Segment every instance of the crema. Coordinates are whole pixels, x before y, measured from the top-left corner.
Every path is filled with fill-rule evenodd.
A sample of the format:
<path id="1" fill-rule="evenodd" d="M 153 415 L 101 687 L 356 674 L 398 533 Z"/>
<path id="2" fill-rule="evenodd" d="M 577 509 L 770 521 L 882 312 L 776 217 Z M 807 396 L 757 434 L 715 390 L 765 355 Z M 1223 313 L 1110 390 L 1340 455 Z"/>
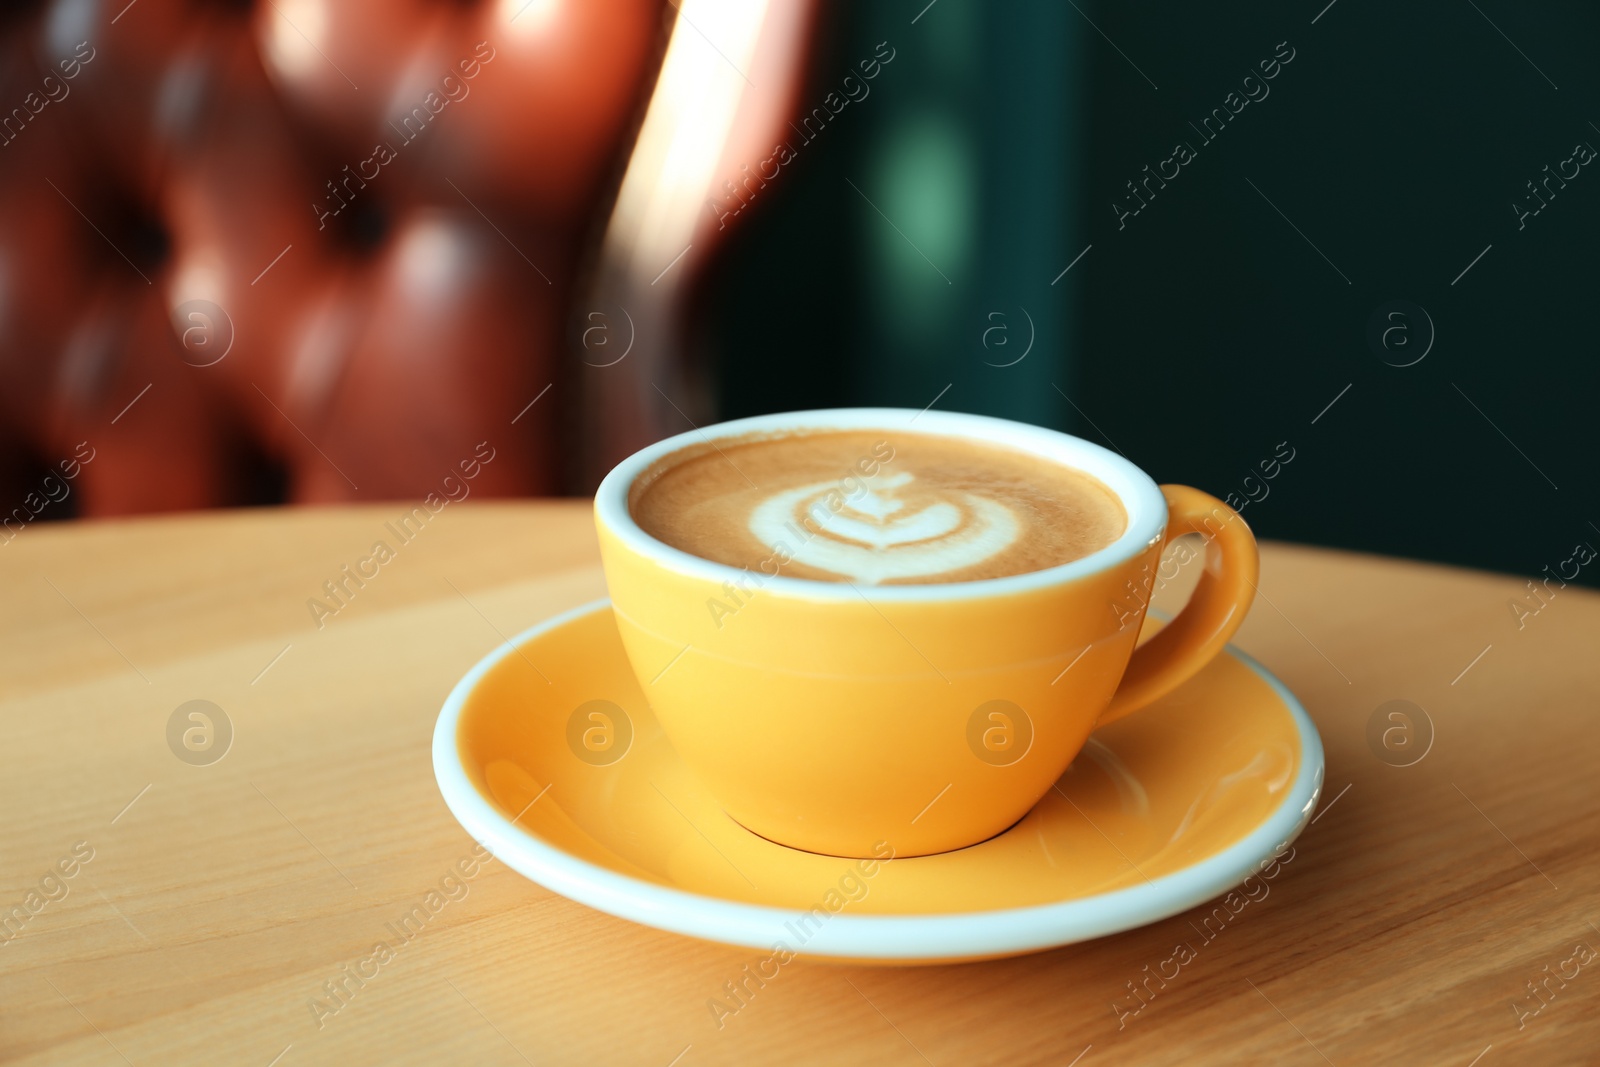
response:
<path id="1" fill-rule="evenodd" d="M 768 575 L 873 585 L 961 582 L 1028 573 L 1079 559 L 1115 541 L 1126 528 L 1126 514 L 1114 493 L 1089 474 L 1033 454 L 963 438 L 885 430 L 804 432 L 706 441 L 663 458 L 641 476 L 630 490 L 630 514 L 647 534 L 695 556 Z"/>

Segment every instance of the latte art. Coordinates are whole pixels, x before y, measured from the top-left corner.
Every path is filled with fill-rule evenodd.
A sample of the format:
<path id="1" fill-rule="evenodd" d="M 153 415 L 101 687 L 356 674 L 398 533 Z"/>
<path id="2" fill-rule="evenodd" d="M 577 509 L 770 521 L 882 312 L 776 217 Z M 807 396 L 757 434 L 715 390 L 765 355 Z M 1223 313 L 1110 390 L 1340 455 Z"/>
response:
<path id="1" fill-rule="evenodd" d="M 929 501 L 927 492 L 896 493 L 917 481 L 909 471 L 874 479 L 872 485 L 844 498 L 843 507 L 836 511 L 830 506 L 830 493 L 836 500 L 841 490 L 837 482 L 821 482 L 778 493 L 756 506 L 748 522 L 751 533 L 776 553 L 785 552 L 798 563 L 871 584 L 942 574 L 977 566 L 1008 548 L 1018 538 L 1019 526 L 1008 507 L 968 491 L 939 494 Z"/>
<path id="2" fill-rule="evenodd" d="M 639 477 L 629 491 L 629 511 L 644 533 L 685 552 L 742 570 L 739 597 L 711 606 L 718 623 L 769 578 L 781 577 L 871 585 L 971 581 L 1038 571 L 1080 558 L 1116 541 L 1127 525 L 1118 497 L 1093 477 L 1042 457 L 969 439 L 895 431 L 839 430 L 705 441 L 669 455 Z"/>

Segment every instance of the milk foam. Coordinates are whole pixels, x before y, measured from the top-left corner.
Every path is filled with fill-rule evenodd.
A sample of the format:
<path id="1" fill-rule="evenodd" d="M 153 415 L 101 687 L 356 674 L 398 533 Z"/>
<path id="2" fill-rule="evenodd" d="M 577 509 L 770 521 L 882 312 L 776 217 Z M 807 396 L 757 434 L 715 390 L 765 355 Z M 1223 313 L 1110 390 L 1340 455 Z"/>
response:
<path id="1" fill-rule="evenodd" d="M 937 575 L 972 568 L 1003 552 L 1017 540 L 1021 526 L 1009 506 L 971 492 L 950 490 L 930 493 L 909 471 L 873 478 L 851 495 L 841 493 L 838 480 L 805 485 L 771 495 L 752 508 L 748 529 L 762 544 L 803 564 L 869 584 Z"/>
<path id="2" fill-rule="evenodd" d="M 764 576 L 881 585 L 978 581 L 1039 571 L 1082 558 L 1114 542 L 1126 527 L 1126 514 L 1115 493 L 1091 476 L 1051 459 L 974 440 L 868 427 L 859 429 L 731 438 L 691 445 L 656 462 L 630 488 L 629 511 L 644 533 L 685 553 Z"/>

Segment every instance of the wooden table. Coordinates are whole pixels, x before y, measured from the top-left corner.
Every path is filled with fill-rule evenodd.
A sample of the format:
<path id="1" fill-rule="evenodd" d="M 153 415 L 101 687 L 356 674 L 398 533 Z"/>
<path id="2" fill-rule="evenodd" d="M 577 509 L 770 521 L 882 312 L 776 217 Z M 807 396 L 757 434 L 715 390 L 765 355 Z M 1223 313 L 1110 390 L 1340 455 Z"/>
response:
<path id="1" fill-rule="evenodd" d="M 911 970 L 793 964 L 719 1031 L 706 1003 L 753 955 L 633 925 L 564 900 L 494 863 L 321 1028 L 309 1005 L 473 848 L 434 787 L 428 744 L 437 711 L 453 683 L 504 636 L 604 592 L 586 504 L 452 504 L 404 546 L 385 527 L 404 507 L 263 511 L 28 529 L 0 551 L 0 670 L 5 757 L 0 783 L 0 915 L 0 1059 L 17 1063 L 174 1064 L 524 1063 L 1032 1063 L 1511 1064 L 1595 1062 L 1600 1055 L 1600 964 L 1578 958 L 1600 944 L 1600 861 L 1596 860 L 1600 596 L 1564 588 L 1520 627 L 1507 601 L 1527 594 L 1523 579 L 1279 545 L 1264 548 L 1262 593 L 1238 641 L 1281 676 L 1311 709 L 1328 749 L 1324 805 L 1265 899 L 1251 905 L 1145 1006 L 1118 1022 L 1133 983 L 1192 933 L 1186 917 L 1029 958 Z M 189 700 L 212 701 L 233 726 L 231 747 L 219 762 L 185 763 L 168 744 L 168 719 Z M 1368 737 L 1375 711 L 1396 698 L 1423 708 L 1435 737 L 1414 765 Z M 306 604 L 382 538 L 397 552 L 320 630 Z"/>

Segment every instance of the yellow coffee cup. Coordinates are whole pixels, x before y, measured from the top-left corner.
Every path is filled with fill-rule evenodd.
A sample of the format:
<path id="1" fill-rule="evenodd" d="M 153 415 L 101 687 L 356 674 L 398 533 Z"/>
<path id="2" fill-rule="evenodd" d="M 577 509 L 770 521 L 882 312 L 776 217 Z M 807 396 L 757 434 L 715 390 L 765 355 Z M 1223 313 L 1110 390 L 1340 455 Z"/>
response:
<path id="1" fill-rule="evenodd" d="M 1259 575 L 1256 542 L 1242 518 L 1221 500 L 1186 486 L 1161 486 L 1123 457 L 1077 437 L 1006 420 L 956 413 L 894 409 L 839 409 L 781 414 L 727 422 L 661 441 L 620 463 L 598 487 L 595 510 L 604 570 L 623 644 L 646 698 L 677 752 L 734 821 L 786 847 L 862 858 L 887 841 L 898 857 L 937 853 L 976 844 L 1014 824 L 1052 787 L 1094 730 L 1171 692 L 1221 651 L 1248 611 Z M 867 586 L 758 573 L 699 558 L 646 535 L 630 515 L 630 493 L 641 476 L 679 451 L 742 436 L 873 429 L 959 438 L 1024 451 L 1091 475 L 1115 493 L 1128 517 L 1125 532 L 1112 543 L 1074 562 L 1027 574 L 959 583 Z M 1208 545 L 1204 572 L 1186 607 L 1152 639 L 1135 648 L 1164 544 L 1186 533 L 1199 533 Z"/>

